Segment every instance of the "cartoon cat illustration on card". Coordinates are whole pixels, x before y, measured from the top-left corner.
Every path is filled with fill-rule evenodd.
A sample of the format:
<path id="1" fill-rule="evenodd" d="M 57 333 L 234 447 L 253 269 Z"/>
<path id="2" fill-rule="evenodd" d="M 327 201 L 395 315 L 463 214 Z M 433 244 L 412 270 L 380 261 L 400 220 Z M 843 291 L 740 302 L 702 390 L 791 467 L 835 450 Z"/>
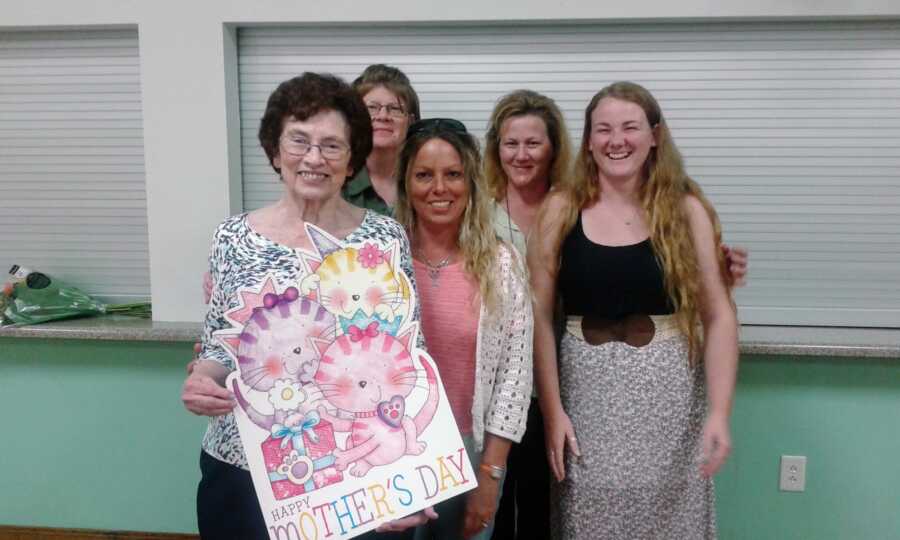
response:
<path id="1" fill-rule="evenodd" d="M 258 447 L 275 500 L 286 499 L 344 481 L 346 472 L 353 477 L 364 477 L 374 468 L 388 467 L 406 456 L 420 456 L 429 448 L 426 431 L 436 416 L 443 392 L 432 359 L 415 345 L 419 324 L 411 320 L 415 304 L 411 281 L 399 268 L 399 246 L 395 244 L 385 247 L 370 241 L 346 246 L 313 226 L 306 226 L 317 252 L 299 254 L 307 274 L 296 284 L 279 284 L 270 275 L 258 285 L 239 291 L 240 304 L 225 314 L 233 328 L 216 333 L 234 359 L 239 372 L 229 382 L 239 408 L 261 433 Z"/>
<path id="2" fill-rule="evenodd" d="M 399 246 L 396 242 L 384 249 L 374 242 L 368 241 L 359 246 L 344 246 L 326 234 L 307 224 L 307 231 L 317 251 L 316 256 L 305 256 L 304 260 L 311 272 L 300 282 L 301 294 L 317 298 L 324 307 L 337 317 L 340 333 L 348 333 L 351 326 L 365 328 L 376 322 L 379 330 L 396 336 L 402 326 L 409 321 L 412 313 L 411 286 L 409 279 L 399 268 Z"/>

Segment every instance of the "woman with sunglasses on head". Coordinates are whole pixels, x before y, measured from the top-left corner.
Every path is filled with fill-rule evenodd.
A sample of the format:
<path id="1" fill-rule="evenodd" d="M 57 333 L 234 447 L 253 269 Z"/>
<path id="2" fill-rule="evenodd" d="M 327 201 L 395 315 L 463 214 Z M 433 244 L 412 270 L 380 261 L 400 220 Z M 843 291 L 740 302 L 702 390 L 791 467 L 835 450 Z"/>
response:
<path id="1" fill-rule="evenodd" d="M 439 518 L 418 528 L 416 540 L 475 538 L 490 539 L 492 521 L 511 444 L 523 436 L 531 390 L 532 332 L 531 300 L 521 259 L 510 245 L 498 239 L 492 227 L 491 201 L 484 188 L 478 144 L 461 123 L 451 119 L 431 119 L 418 122 L 411 127 L 399 159 L 400 181 L 396 214 L 410 236 L 422 315 L 422 326 L 430 351 L 440 371 L 447 397 L 477 475 L 479 487 L 465 495 L 436 505 Z"/>
<path id="2" fill-rule="evenodd" d="M 646 88 L 624 81 L 606 87 L 594 96 L 586 110 L 582 142 L 572 180 L 549 195 L 529 240 L 529 267 L 536 299 L 535 330 L 536 377 L 545 427 L 548 460 L 558 483 L 554 491 L 554 533 L 557 538 L 715 538 L 712 477 L 730 453 L 729 421 L 738 359 L 736 313 L 728 292 L 729 278 L 720 249 L 720 231 L 717 216 L 697 185 L 687 175 L 659 105 Z M 551 322 L 557 288 L 567 317 L 558 356 Z"/>
<path id="3" fill-rule="evenodd" d="M 298 250 L 315 251 L 304 224 L 312 224 L 335 237 L 351 243 L 373 238 L 385 244 L 400 242 L 402 270 L 413 276 L 408 238 L 400 225 L 390 218 L 350 205 L 339 194 L 346 178 L 363 166 L 372 146 L 371 119 L 361 98 L 349 85 L 334 76 L 306 73 L 280 84 L 269 98 L 259 128 L 259 141 L 284 188 L 278 201 L 261 209 L 227 218 L 216 230 L 209 260 L 214 284 L 198 360 L 192 362 L 182 392 L 183 403 L 190 412 L 209 417 L 209 425 L 202 444 L 200 463 L 202 475 L 197 494 L 198 527 L 202 538 L 268 538 L 232 412 L 236 399 L 224 386 L 225 377 L 236 368 L 231 358 L 212 334 L 229 326 L 224 313 L 240 305 L 239 290 L 259 284 L 270 274 L 282 285 L 299 283 L 304 276 Z M 383 526 L 395 531 L 425 521 L 424 513 Z M 266 365 L 267 373 L 275 372 L 290 378 L 292 370 L 286 365 Z"/>

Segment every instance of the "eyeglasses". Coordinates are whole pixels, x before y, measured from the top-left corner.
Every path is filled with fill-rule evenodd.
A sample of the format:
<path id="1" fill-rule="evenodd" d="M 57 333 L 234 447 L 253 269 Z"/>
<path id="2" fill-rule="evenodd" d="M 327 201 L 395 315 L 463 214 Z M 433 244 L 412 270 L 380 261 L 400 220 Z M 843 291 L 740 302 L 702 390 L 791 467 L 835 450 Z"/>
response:
<path id="1" fill-rule="evenodd" d="M 281 140 L 284 149 L 288 154 L 299 157 L 305 156 L 314 147 L 318 148 L 320 153 L 325 159 L 332 160 L 340 159 L 346 156 L 349 151 L 348 146 L 341 142 L 337 141 L 328 141 L 317 144 L 312 144 L 303 137 L 295 135 L 284 135 Z"/>
<path id="2" fill-rule="evenodd" d="M 366 107 L 371 117 L 374 117 L 378 115 L 382 109 L 386 110 L 389 117 L 394 118 L 401 118 L 407 115 L 406 113 L 400 105 L 394 104 L 382 104 L 375 102 L 366 103 Z"/>
<path id="3" fill-rule="evenodd" d="M 406 138 L 408 139 L 420 133 L 435 133 L 443 131 L 448 131 L 459 134 L 467 134 L 467 130 L 464 124 L 457 120 L 449 118 L 432 118 L 420 120 L 412 124 L 408 129 Z"/>

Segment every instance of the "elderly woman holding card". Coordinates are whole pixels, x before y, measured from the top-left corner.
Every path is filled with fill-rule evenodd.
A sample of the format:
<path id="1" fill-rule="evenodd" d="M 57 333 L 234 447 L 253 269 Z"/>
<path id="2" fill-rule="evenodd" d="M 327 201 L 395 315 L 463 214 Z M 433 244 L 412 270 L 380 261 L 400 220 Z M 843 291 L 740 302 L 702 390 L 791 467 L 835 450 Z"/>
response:
<path id="1" fill-rule="evenodd" d="M 532 309 L 523 262 L 511 245 L 497 238 L 492 225 L 491 200 L 484 186 L 478 145 L 462 123 L 451 119 L 428 119 L 412 124 L 399 160 L 400 180 L 396 215 L 410 235 L 422 314 L 422 326 L 431 354 L 439 368 L 450 405 L 478 479 L 478 487 L 466 495 L 435 505 L 439 518 L 418 528 L 416 540 L 471 538 L 489 539 L 510 445 L 520 440 L 524 432 L 531 391 Z"/>
<path id="2" fill-rule="evenodd" d="M 236 368 L 232 357 L 212 334 L 231 325 L 225 315 L 243 304 L 238 291 L 263 284 L 268 275 L 281 287 L 302 282 L 304 265 L 298 251 L 314 252 L 312 241 L 306 233 L 308 223 L 351 245 L 369 239 L 384 245 L 399 244 L 401 269 L 412 276 L 412 265 L 407 235 L 396 221 L 351 205 L 340 196 L 345 180 L 362 167 L 372 148 L 372 122 L 363 100 L 349 85 L 334 76 L 306 73 L 282 83 L 269 97 L 259 128 L 259 141 L 282 185 L 282 195 L 273 205 L 226 219 L 215 231 L 210 258 L 210 270 L 215 284 L 205 324 L 201 351 L 184 384 L 182 399 L 188 411 L 211 418 L 203 440 L 200 461 L 202 475 L 197 494 L 198 527 L 202 538 L 268 538 L 267 530 L 254 491 L 246 459 L 232 413 L 236 398 L 224 386 L 225 377 Z M 280 373 L 296 376 L 296 366 L 266 360 L 265 376 L 277 380 Z M 420 515 L 404 525 L 417 524 L 426 519 Z"/>

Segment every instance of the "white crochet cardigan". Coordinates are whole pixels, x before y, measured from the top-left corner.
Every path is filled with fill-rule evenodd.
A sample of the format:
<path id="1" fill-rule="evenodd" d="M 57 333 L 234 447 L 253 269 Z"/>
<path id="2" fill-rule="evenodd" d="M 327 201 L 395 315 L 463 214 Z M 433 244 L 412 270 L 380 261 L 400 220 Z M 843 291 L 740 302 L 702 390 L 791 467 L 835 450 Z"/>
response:
<path id="1" fill-rule="evenodd" d="M 502 242 L 498 251 L 499 261 L 498 267 L 501 305 L 496 314 L 490 316 L 483 301 L 480 310 L 476 348 L 476 374 L 472 414 L 475 445 L 478 452 L 483 449 L 485 431 L 516 442 L 520 441 L 525 431 L 528 407 L 530 403 L 532 383 L 533 314 L 531 296 L 521 258 L 515 250 Z"/>

